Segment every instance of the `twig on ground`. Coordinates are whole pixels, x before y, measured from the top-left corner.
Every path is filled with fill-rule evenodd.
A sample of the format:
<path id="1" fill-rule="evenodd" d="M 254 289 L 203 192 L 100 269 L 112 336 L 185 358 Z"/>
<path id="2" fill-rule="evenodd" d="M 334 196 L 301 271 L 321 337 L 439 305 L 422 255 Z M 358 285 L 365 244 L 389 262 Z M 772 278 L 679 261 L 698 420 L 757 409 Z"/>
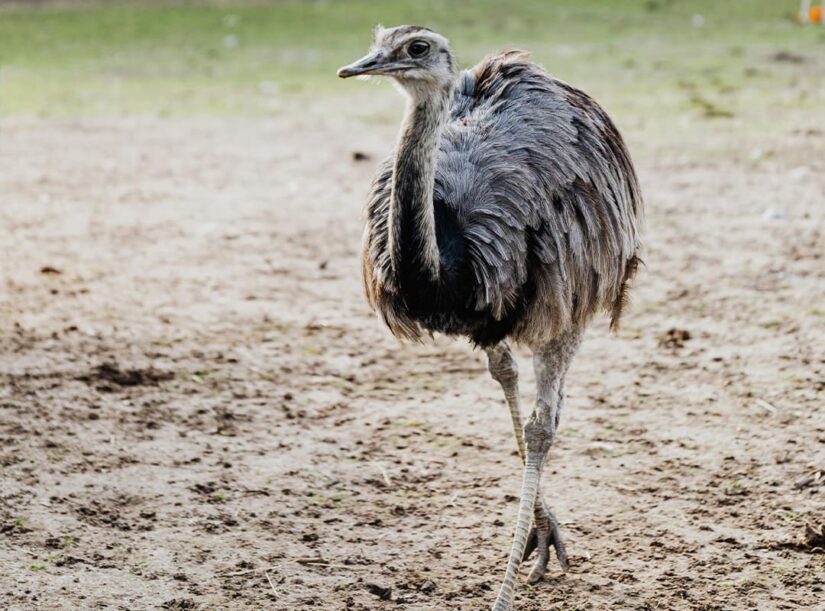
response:
<path id="1" fill-rule="evenodd" d="M 234 577 L 247 575 L 259 572 L 267 572 L 281 569 L 284 565 L 293 564 L 299 564 L 309 566 L 352 570 L 355 566 L 336 564 L 331 563 L 322 558 L 303 557 L 292 560 L 286 561 L 280 565 L 272 565 L 263 567 L 259 567 L 245 570 L 221 574 L 222 577 Z"/>
<path id="2" fill-rule="evenodd" d="M 226 577 L 231 577 L 242 576 L 262 571 L 278 568 L 279 567 L 275 567 L 272 566 L 264 568 L 256 568 L 240 571 L 229 573 L 224 573 L 219 576 Z"/>
<path id="3" fill-rule="evenodd" d="M 778 411 L 777 408 L 770 403 L 762 399 L 756 399 L 756 404 L 772 414 L 776 413 Z"/>
<path id="4" fill-rule="evenodd" d="M 801 490 L 812 484 L 817 483 L 825 482 L 825 470 L 821 469 L 815 469 L 815 470 L 799 479 L 794 484 L 794 488 Z"/>
<path id="5" fill-rule="evenodd" d="M 448 508 L 456 505 L 456 500 L 462 495 L 462 491 L 456 491 L 452 496 L 448 502 L 444 505 L 439 513 L 439 516 L 433 528 L 433 532 L 439 528 L 444 517 L 444 513 Z M 443 540 L 443 539 L 436 539 L 432 547 L 434 548 L 438 546 Z"/>
<path id="6" fill-rule="evenodd" d="M 264 572 L 265 575 L 269 584 L 276 599 L 280 598 L 279 597 L 278 591 L 276 589 L 269 575 L 268 569 L 265 569 Z"/>
<path id="7" fill-rule="evenodd" d="M 379 470 L 387 486 L 392 486 L 392 483 L 387 471 L 379 462 L 373 460 L 373 463 Z"/>
<path id="8" fill-rule="evenodd" d="M 295 563 L 310 566 L 326 567 L 331 568 L 345 569 L 349 569 L 353 568 L 352 566 L 335 564 L 327 562 L 324 558 L 298 558 L 291 562 Z"/>

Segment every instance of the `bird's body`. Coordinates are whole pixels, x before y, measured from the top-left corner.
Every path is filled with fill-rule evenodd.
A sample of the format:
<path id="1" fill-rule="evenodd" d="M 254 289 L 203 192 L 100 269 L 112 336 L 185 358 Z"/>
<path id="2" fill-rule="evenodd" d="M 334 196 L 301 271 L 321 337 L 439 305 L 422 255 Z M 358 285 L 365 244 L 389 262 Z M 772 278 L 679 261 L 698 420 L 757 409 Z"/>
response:
<path id="1" fill-rule="evenodd" d="M 367 209 L 362 270 L 369 300 L 397 335 L 417 338 L 425 331 L 467 336 L 477 345 L 489 346 L 508 338 L 534 343 L 555 336 L 575 324 L 582 325 L 599 309 L 607 310 L 617 323 L 628 282 L 636 268 L 639 239 L 640 196 L 629 155 L 612 121 L 588 95 L 550 76 L 518 52 L 496 55 L 458 76 L 435 158 L 433 214 L 441 271 L 435 282 L 414 265 L 393 270 L 389 241 L 393 170 L 396 159 L 394 154 L 383 163 L 374 182 Z M 414 262 L 419 244 L 412 235 L 400 260 Z"/>
<path id="2" fill-rule="evenodd" d="M 528 579 L 533 584 L 544 576 L 552 547 L 564 569 L 568 561 L 557 520 L 540 492 L 540 473 L 556 433 L 563 404 L 565 376 L 591 317 L 600 310 L 608 311 L 615 327 L 639 259 L 642 204 L 633 164 L 617 130 L 604 111 L 586 94 L 552 77 L 519 52 L 504 52 L 459 75 L 447 39 L 417 25 L 376 29 L 374 44 L 366 57 L 338 71 L 342 77 L 373 73 L 393 77 L 410 98 L 395 151 L 380 167 L 368 200 L 363 251 L 363 277 L 368 300 L 397 337 L 419 339 L 434 331 L 468 338 L 487 352 L 490 373 L 503 387 L 525 472 L 513 544 L 494 611 L 512 611 L 517 573 L 522 560 L 535 550 L 538 557 Z M 521 341 L 532 349 L 537 388 L 536 407 L 523 425 L 517 385 L 517 368 L 507 340 Z"/>

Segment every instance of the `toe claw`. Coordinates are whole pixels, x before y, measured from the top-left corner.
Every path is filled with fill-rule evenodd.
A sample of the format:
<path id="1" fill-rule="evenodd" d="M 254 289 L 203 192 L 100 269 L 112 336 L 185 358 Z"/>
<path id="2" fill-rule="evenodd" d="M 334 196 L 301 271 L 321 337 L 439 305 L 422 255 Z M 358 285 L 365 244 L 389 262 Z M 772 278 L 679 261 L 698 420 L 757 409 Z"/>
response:
<path id="1" fill-rule="evenodd" d="M 552 543 L 552 532 L 546 526 L 537 528 L 537 549 L 538 551 L 536 560 L 530 572 L 527 580 L 529 584 L 536 584 L 541 580 L 546 572 L 550 555 L 549 550 Z"/>
<path id="2" fill-rule="evenodd" d="M 539 559 L 532 569 L 527 579 L 528 584 L 534 585 L 540 581 L 543 577 L 546 571 L 547 567 L 547 563 L 546 559 Z"/>
<path id="3" fill-rule="evenodd" d="M 551 522 L 550 539 L 549 543 L 554 547 L 558 561 L 563 571 L 567 571 L 569 567 L 569 564 L 565 546 L 558 523 L 557 523 L 554 516 Z"/>
<path id="4" fill-rule="evenodd" d="M 534 526 L 529 533 L 525 549 L 522 558 L 522 562 L 526 561 L 530 556 L 538 547 L 538 534 L 537 530 Z"/>
<path id="5" fill-rule="evenodd" d="M 568 559 L 563 541 L 560 539 L 553 538 L 552 544 L 555 549 L 556 555 L 560 565 L 563 571 L 567 572 L 569 565 Z"/>

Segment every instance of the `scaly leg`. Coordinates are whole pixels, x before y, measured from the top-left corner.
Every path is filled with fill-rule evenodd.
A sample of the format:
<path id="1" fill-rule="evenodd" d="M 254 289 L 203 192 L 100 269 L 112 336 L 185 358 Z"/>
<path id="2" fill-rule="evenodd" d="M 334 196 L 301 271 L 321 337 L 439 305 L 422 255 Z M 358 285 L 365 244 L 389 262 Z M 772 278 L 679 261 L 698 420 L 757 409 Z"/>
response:
<path id="1" fill-rule="evenodd" d="M 531 584 L 537 583 L 545 574 L 549 558 L 550 545 L 554 548 L 562 569 L 566 570 L 568 566 L 566 553 L 556 517 L 544 499 L 539 488 L 536 497 L 534 512 L 534 525 L 529 534 L 522 562 L 527 559 L 538 548 L 538 557 L 528 579 Z M 505 341 L 495 346 L 487 349 L 488 367 L 492 376 L 502 387 L 511 416 L 514 433 L 522 463 L 525 462 L 524 430 L 518 393 L 518 368 L 509 345 Z"/>
<path id="2" fill-rule="evenodd" d="M 514 434 L 518 447 L 519 455 L 523 464 L 525 457 L 524 434 L 520 404 L 518 393 L 518 368 L 509 346 L 506 342 L 502 342 L 486 350 L 488 361 L 488 368 L 492 376 L 502 387 L 511 416 Z"/>
<path id="3" fill-rule="evenodd" d="M 549 551 L 551 545 L 555 550 L 556 556 L 564 572 L 568 570 L 568 563 L 566 550 L 557 519 L 539 492 L 534 513 L 534 526 L 529 535 L 522 561 L 526 560 L 534 550 L 538 548 L 538 556 L 528 577 L 528 583 L 534 584 L 541 580 L 546 571 L 550 556 Z M 563 378 L 558 395 L 558 406 L 555 413 L 554 426 L 554 431 L 558 429 L 563 402 Z"/>
<path id="4" fill-rule="evenodd" d="M 492 611 L 512 611 L 518 570 L 526 549 L 531 519 L 539 494 L 539 483 L 544 461 L 555 437 L 559 411 L 563 380 L 570 363 L 580 344 L 583 331 L 579 329 L 573 329 L 560 337 L 534 349 L 534 365 L 537 383 L 537 396 L 536 405 L 524 428 L 525 460 L 521 498 L 514 538 L 503 583 Z"/>

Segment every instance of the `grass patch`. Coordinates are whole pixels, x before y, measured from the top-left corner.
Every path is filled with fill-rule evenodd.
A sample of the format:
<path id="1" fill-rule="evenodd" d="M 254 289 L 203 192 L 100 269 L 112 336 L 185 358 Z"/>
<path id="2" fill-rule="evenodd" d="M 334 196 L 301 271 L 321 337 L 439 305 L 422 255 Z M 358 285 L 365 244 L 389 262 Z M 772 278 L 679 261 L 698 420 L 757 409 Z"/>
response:
<path id="1" fill-rule="evenodd" d="M 780 6 L 771 0 L 725 3 L 708 0 L 618 0 L 607 3 L 594 0 L 525 0 L 506 4 L 490 0 L 425 0 L 420 2 L 345 0 L 337 1 L 283 1 L 267 5 L 226 3 L 168 7 L 130 3 L 67 7 L 62 5 L 0 8 L 0 113 L 9 115 L 74 116 L 147 114 L 158 115 L 268 115 L 285 112 L 320 96 L 357 97 L 376 93 L 335 79 L 335 68 L 363 54 L 369 42 L 371 28 L 376 24 L 420 23 L 446 34 L 467 65 L 494 49 L 513 46 L 531 49 L 537 59 L 562 78 L 586 88 L 617 111 L 635 115 L 682 113 L 718 122 L 748 112 L 816 107 L 821 104 L 822 69 L 813 69 L 825 46 L 825 33 L 819 28 L 795 26 L 791 18 L 792 6 Z M 808 80 L 807 95 L 788 94 L 803 77 Z"/>

